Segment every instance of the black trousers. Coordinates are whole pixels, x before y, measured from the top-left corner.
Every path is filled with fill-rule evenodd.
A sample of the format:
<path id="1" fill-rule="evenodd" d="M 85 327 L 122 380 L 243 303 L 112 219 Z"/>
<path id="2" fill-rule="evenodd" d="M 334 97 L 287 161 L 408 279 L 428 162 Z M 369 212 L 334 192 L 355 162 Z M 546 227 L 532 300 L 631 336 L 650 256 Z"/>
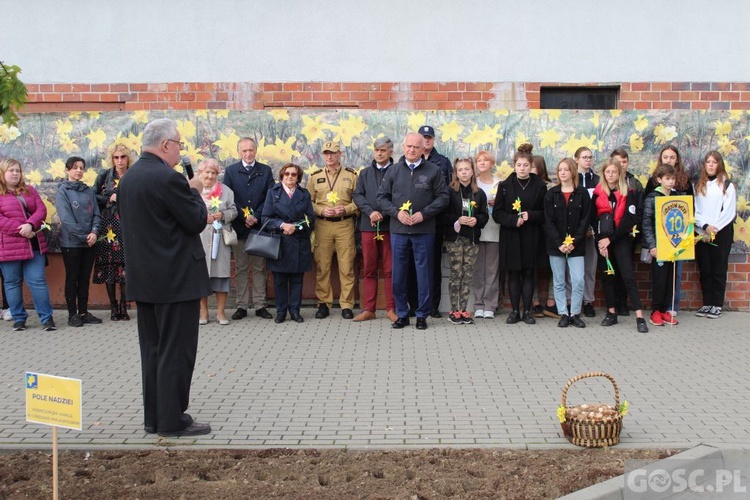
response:
<path id="1" fill-rule="evenodd" d="M 615 271 L 615 275 L 606 274 L 607 267 L 605 258 L 599 255 L 598 259 L 598 271 L 602 277 L 602 281 L 605 297 L 606 305 L 608 309 L 617 307 L 617 281 L 616 277 L 619 273 L 622 279 L 632 306 L 637 310 L 641 310 L 642 306 L 637 285 L 634 274 L 633 266 L 632 245 L 629 238 L 624 238 L 610 244 L 608 248 L 609 258 Z"/>
<path id="2" fill-rule="evenodd" d="M 144 406 L 144 426 L 153 427 L 159 432 L 170 432 L 179 431 L 191 425 L 193 420 L 189 414 L 185 413 L 188 408 L 191 382 L 197 354 L 200 302 L 200 299 L 175 303 L 160 304 L 136 302 L 139 340 L 140 347 Z"/>
<path id="3" fill-rule="evenodd" d="M 304 273 L 291 273 L 273 272 L 275 295 L 275 305 L 278 315 L 286 316 L 287 311 L 293 314 L 299 314 L 301 305 Z"/>
<path id="4" fill-rule="evenodd" d="M 673 300 L 673 290 L 675 262 L 657 262 L 654 257 L 651 264 L 652 294 L 652 302 L 651 307 L 652 311 L 664 312 L 673 310 L 672 304 Z"/>
<path id="5" fill-rule="evenodd" d="M 520 302 L 523 301 L 524 311 L 530 311 L 532 307 L 532 303 L 536 280 L 536 268 L 526 268 L 521 270 L 512 270 L 508 271 L 508 291 L 512 309 L 516 311 L 520 311 Z"/>
<path id="6" fill-rule="evenodd" d="M 88 312 L 87 307 L 89 295 L 89 285 L 95 257 L 95 252 L 93 247 L 61 247 L 61 251 L 65 268 L 65 286 L 64 291 L 68 312 L 70 316 L 77 314 L 84 314 Z"/>
<path id="7" fill-rule="evenodd" d="M 702 242 L 698 242 L 695 247 L 697 264 L 700 274 L 701 289 L 703 297 L 703 306 L 723 307 L 726 289 L 729 256 L 733 240 L 734 232 L 733 224 L 730 224 L 718 232 L 713 242 L 716 246 Z"/>

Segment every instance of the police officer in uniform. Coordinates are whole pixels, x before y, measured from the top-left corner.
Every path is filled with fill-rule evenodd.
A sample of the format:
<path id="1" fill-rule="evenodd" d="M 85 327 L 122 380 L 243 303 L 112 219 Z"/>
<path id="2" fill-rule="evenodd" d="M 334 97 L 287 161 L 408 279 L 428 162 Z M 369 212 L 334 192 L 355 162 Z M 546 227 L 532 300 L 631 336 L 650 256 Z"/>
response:
<path id="1" fill-rule="evenodd" d="M 318 302 L 318 310 L 314 317 L 321 319 L 330 315 L 329 310 L 333 302 L 333 294 L 330 282 L 330 273 L 333 254 L 337 256 L 341 289 L 340 301 L 343 319 L 353 319 L 355 281 L 354 264 L 356 253 L 354 233 L 357 208 L 352 198 L 357 179 L 357 172 L 350 168 L 344 168 L 340 163 L 341 153 L 339 143 L 328 141 L 323 144 L 323 155 L 325 168 L 316 170 L 309 175 L 307 186 L 316 216 L 314 258 L 316 266 L 316 284 L 315 289 Z"/>

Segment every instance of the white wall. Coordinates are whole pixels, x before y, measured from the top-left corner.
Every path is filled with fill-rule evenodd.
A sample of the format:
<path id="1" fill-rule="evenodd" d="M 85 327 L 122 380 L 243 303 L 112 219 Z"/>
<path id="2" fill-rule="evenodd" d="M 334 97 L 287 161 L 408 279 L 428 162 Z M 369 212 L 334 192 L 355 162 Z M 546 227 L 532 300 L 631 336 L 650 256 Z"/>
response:
<path id="1" fill-rule="evenodd" d="M 354 0 L 126 0 L 0 0 L 0 60 L 21 66 L 26 83 L 73 82 L 82 83 L 204 81 L 230 82 L 285 81 L 552 81 L 577 82 L 660 81 L 750 81 L 750 7 L 746 0 L 459 0 L 381 0 L 366 2 Z"/>

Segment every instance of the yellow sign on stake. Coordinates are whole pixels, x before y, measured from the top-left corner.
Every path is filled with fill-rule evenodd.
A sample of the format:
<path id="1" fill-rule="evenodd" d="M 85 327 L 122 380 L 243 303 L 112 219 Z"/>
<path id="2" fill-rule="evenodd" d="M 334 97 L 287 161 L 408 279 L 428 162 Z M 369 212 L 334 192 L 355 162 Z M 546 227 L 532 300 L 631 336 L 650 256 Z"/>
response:
<path id="1" fill-rule="evenodd" d="M 82 430 L 82 387 L 81 380 L 30 372 L 26 372 L 25 380 L 26 392 L 26 420 L 30 422 L 71 429 Z"/>
<path id="2" fill-rule="evenodd" d="M 655 200 L 655 225 L 657 248 L 656 260 L 661 261 L 693 260 L 695 258 L 693 200 L 693 196 L 657 196 Z"/>

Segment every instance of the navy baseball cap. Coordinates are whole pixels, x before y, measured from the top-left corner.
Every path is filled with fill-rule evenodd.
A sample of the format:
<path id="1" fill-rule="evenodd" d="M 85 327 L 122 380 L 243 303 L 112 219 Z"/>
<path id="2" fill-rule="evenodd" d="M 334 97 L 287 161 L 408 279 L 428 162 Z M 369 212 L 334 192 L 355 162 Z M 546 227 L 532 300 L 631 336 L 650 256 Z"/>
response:
<path id="1" fill-rule="evenodd" d="M 418 133 L 419 133 L 423 136 L 435 137 L 435 132 L 433 127 L 428 125 L 424 125 L 419 128 Z"/>

